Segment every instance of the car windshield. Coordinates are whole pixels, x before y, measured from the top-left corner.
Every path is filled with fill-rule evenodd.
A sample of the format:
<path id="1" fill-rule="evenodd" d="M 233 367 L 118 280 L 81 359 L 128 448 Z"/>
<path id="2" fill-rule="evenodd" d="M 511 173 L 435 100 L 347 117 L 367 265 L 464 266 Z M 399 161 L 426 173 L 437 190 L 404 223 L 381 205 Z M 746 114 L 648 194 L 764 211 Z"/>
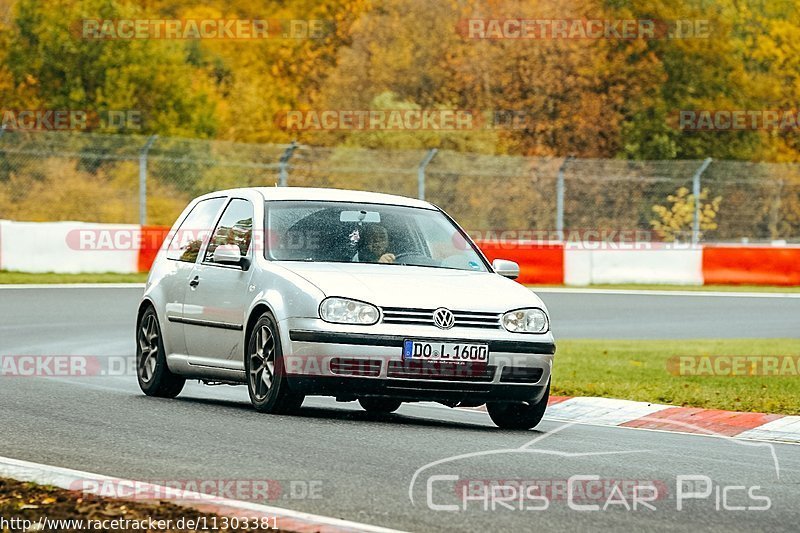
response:
<path id="1" fill-rule="evenodd" d="M 266 247 L 268 258 L 275 260 L 350 263 L 370 263 L 392 265 L 409 265 L 486 272 L 486 264 L 467 237 L 439 210 L 388 205 L 317 201 L 275 201 L 266 203 L 267 220 Z"/>

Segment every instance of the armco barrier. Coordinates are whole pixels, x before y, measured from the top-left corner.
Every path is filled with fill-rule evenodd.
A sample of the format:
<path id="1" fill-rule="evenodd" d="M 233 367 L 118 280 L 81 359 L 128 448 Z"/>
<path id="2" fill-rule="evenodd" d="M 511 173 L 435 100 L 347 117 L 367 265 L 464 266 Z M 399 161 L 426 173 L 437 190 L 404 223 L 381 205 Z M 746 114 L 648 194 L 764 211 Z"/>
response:
<path id="1" fill-rule="evenodd" d="M 519 283 L 558 284 L 563 283 L 564 275 L 563 244 L 559 243 L 548 244 L 517 242 L 511 243 L 492 241 L 477 241 L 478 245 L 490 261 L 499 258 L 515 261 L 520 264 L 521 273 L 518 279 Z M 164 238 L 168 233 L 170 228 L 162 226 L 143 226 L 142 231 L 142 246 L 138 262 L 140 271 L 144 272 L 148 271 Z"/>
<path id="2" fill-rule="evenodd" d="M 14 271 L 41 273 L 45 272 L 66 273 L 134 273 L 138 271 L 138 247 L 131 238 L 138 233 L 139 225 L 116 225 L 75 222 L 28 222 L 0 221 L 0 269 Z M 125 237 L 125 243 L 121 245 L 110 240 L 97 240 L 101 234 Z M 91 242 L 81 242 L 81 234 L 89 237 Z"/>
<path id="3" fill-rule="evenodd" d="M 800 285 L 800 247 L 796 246 L 774 247 L 770 246 L 706 245 L 703 251 L 703 276 L 706 284 L 737 284 L 768 285 Z"/>
<path id="4" fill-rule="evenodd" d="M 477 241 L 478 245 L 490 261 L 499 258 L 515 261 L 520 264 L 521 273 L 518 282 L 526 284 L 557 284 L 578 285 L 626 283 L 675 284 L 701 285 L 708 284 L 800 285 L 800 247 L 781 247 L 705 245 L 701 248 L 681 250 L 596 250 L 566 247 L 559 243 L 513 243 L 490 241 Z M 158 249 L 151 244 L 159 240 L 152 237 L 153 233 L 165 236 L 170 229 L 166 227 L 144 227 L 143 248 L 139 257 L 139 271 L 148 271 Z"/>
<path id="5" fill-rule="evenodd" d="M 544 244 L 535 242 L 527 243 L 523 241 L 510 243 L 506 241 L 482 241 L 478 240 L 477 244 L 490 261 L 500 258 L 517 262 L 520 266 L 520 275 L 517 281 L 526 284 L 562 284 L 564 279 L 564 248 L 562 243 L 552 243 Z"/>
<path id="6" fill-rule="evenodd" d="M 698 247 L 687 249 L 673 249 L 665 247 L 640 250 L 608 249 L 593 249 L 580 243 L 569 243 L 564 250 L 564 273 L 563 284 L 583 286 L 594 284 L 670 284 L 703 285 L 702 258 L 702 249 Z"/>
<path id="7" fill-rule="evenodd" d="M 11 221 L 5 220 L 0 219 L 0 272 L 6 268 L 3 263 L 4 253 L 5 253 L 3 236 L 6 229 L 11 223 Z"/>
<path id="8" fill-rule="evenodd" d="M 617 250 L 593 249 L 573 243 L 552 243 L 479 240 L 478 244 L 490 260 L 501 258 L 519 262 L 521 271 L 519 282 L 527 284 L 553 284 L 584 285 L 606 283 L 707 284 L 800 285 L 800 246 L 705 245 L 701 248 L 679 249 Z M 31 272 L 79 273 L 106 272 L 128 273 L 148 271 L 170 228 L 163 226 L 114 225 L 77 222 L 20 222 L 0 220 L 0 270 Z"/>
<path id="9" fill-rule="evenodd" d="M 142 239 L 138 257 L 138 270 L 141 272 L 148 272 L 158 252 L 171 228 L 167 226 L 142 226 Z"/>

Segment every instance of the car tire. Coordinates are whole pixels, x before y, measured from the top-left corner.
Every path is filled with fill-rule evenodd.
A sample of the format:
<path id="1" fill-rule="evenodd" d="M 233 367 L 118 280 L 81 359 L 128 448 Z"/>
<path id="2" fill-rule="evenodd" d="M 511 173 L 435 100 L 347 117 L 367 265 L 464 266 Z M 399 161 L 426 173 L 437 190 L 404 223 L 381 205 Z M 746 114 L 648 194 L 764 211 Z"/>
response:
<path id="1" fill-rule="evenodd" d="M 401 406 L 402 401 L 389 398 L 365 397 L 363 398 L 359 398 L 359 403 L 364 410 L 371 414 L 389 414 L 397 410 Z"/>
<path id="2" fill-rule="evenodd" d="M 185 384 L 185 378 L 175 374 L 170 371 L 167 364 L 162 335 L 157 315 L 153 307 L 148 307 L 138 320 L 136 337 L 137 341 L 136 360 L 137 378 L 141 390 L 148 396 L 168 398 L 174 398 L 181 392 Z"/>
<path id="3" fill-rule="evenodd" d="M 523 430 L 528 430 L 537 426 L 543 418 L 549 398 L 550 388 L 550 382 L 548 382 L 545 392 L 541 400 L 536 403 L 526 402 L 493 402 L 487 404 L 487 410 L 490 417 L 495 424 L 502 429 Z"/>
<path id="4" fill-rule="evenodd" d="M 263 313 L 250 331 L 245 359 L 245 367 L 248 390 L 252 405 L 258 412 L 277 414 L 288 413 L 299 408 L 304 399 L 304 395 L 290 391 L 285 370 L 280 338 L 275 320 L 270 313 Z"/>

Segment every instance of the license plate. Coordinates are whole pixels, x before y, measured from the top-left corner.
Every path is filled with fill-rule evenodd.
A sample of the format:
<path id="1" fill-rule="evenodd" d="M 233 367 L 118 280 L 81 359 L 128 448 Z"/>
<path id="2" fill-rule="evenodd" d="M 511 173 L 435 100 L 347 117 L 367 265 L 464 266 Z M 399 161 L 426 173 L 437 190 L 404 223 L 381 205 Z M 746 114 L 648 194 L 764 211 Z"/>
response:
<path id="1" fill-rule="evenodd" d="M 403 350 L 403 360 L 438 361 L 485 363 L 488 362 L 489 353 L 487 344 L 479 344 L 445 343 L 433 341 L 419 341 L 405 340 Z"/>

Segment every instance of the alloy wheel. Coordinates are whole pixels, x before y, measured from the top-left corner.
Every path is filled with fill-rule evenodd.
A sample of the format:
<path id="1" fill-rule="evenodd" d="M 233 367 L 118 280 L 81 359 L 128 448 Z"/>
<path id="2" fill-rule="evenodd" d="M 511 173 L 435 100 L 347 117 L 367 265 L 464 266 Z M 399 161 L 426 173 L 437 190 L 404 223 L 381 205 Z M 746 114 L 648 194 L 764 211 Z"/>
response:
<path id="1" fill-rule="evenodd" d="M 141 325 L 138 333 L 139 355 L 137 367 L 139 376 L 144 383 L 149 383 L 153 378 L 156 369 L 159 346 L 159 334 L 155 315 L 149 314 L 145 318 Z"/>
<path id="2" fill-rule="evenodd" d="M 257 401 L 263 401 L 267 396 L 274 382 L 275 364 L 275 338 L 270 328 L 265 325 L 261 325 L 256 334 L 255 350 L 250 354 L 249 383 L 250 387 Z"/>

